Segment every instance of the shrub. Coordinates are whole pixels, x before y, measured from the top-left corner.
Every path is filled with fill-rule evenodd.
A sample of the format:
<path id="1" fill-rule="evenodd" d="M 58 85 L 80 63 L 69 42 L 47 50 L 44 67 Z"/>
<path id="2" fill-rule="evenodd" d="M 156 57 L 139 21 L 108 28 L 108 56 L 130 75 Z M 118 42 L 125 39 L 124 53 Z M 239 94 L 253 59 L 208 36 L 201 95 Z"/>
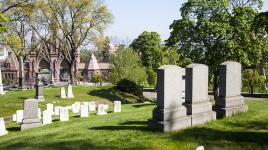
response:
<path id="1" fill-rule="evenodd" d="M 121 91 L 124 92 L 131 94 L 132 94 L 141 98 L 142 98 L 142 87 L 138 85 L 134 82 L 127 79 L 122 79 L 122 80 L 118 82 L 116 88 Z"/>

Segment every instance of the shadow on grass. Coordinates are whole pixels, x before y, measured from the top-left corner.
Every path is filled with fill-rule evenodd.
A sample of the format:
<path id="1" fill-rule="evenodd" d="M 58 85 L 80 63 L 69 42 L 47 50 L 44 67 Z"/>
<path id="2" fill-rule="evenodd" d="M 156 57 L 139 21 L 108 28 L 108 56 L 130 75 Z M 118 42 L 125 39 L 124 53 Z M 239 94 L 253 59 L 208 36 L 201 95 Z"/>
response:
<path id="1" fill-rule="evenodd" d="M 249 122 L 232 122 L 228 123 L 229 126 L 234 127 L 240 127 L 245 129 L 256 130 L 268 130 L 268 122 L 266 121 L 251 121 Z"/>
<path id="2" fill-rule="evenodd" d="M 119 125 L 117 126 L 105 126 L 95 127 L 89 128 L 92 130 L 129 130 L 144 131 L 152 131 L 148 128 L 147 123 L 149 122 L 145 121 L 126 121 L 128 122 L 119 123 Z"/>
<path id="3" fill-rule="evenodd" d="M 197 140 L 204 141 L 209 144 L 214 143 L 217 141 L 223 141 L 240 142 L 244 142 L 253 143 L 261 145 L 263 144 L 267 144 L 268 138 L 268 133 L 261 132 L 245 131 L 225 131 L 208 128 L 200 128 L 196 127 L 196 128 L 187 129 L 181 132 L 175 133 L 174 133 L 172 138 L 175 140 L 186 141 Z"/>
<path id="4" fill-rule="evenodd" d="M 115 101 L 120 101 L 124 104 L 132 103 L 128 101 L 127 98 L 135 99 L 137 98 L 133 96 L 119 91 L 116 89 L 112 87 L 110 88 L 109 88 L 94 90 L 87 93 L 90 95 L 100 97 L 108 100 L 112 102 Z"/>
<path id="5" fill-rule="evenodd" d="M 13 132 L 20 131 L 21 131 L 21 128 L 19 127 L 11 127 L 6 129 L 9 131 L 13 131 L 11 132 L 15 131 Z"/>
<path id="6" fill-rule="evenodd" d="M 132 105 L 133 107 L 138 108 L 146 106 L 148 106 L 157 105 L 155 103 L 143 104 L 139 103 L 141 104 L 136 104 Z"/>

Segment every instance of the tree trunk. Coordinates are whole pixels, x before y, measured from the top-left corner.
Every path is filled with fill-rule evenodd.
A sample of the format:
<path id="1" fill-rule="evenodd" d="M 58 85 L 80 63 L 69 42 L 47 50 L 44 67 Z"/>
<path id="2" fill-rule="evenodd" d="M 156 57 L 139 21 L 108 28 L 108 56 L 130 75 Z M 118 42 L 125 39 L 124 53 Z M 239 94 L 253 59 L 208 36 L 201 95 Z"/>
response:
<path id="1" fill-rule="evenodd" d="M 72 62 L 71 60 L 70 69 L 70 83 L 73 85 L 75 82 L 75 70 L 74 65 L 75 65 L 73 60 Z"/>
<path id="2" fill-rule="evenodd" d="M 250 94 L 253 95 L 254 93 L 254 88 L 252 84 L 250 83 L 249 82 L 250 90 Z"/>

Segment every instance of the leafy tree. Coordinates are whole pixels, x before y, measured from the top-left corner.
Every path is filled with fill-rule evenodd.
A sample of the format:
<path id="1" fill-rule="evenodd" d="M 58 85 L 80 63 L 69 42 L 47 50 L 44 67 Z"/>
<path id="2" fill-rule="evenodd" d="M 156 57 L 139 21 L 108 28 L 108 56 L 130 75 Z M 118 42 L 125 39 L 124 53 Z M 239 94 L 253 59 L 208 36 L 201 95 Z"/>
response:
<path id="1" fill-rule="evenodd" d="M 3 24 L 3 23 L 7 21 L 7 19 L 1 12 L 0 14 L 0 33 L 6 32 L 7 30 L 6 26 Z"/>
<path id="2" fill-rule="evenodd" d="M 188 0 L 188 2 L 184 3 L 181 9 L 181 14 L 182 18 L 173 22 L 170 27 L 172 31 L 170 36 L 166 44 L 169 46 L 176 46 L 181 60 L 189 63 L 192 62 L 207 64 L 210 68 L 210 79 L 213 79 L 213 88 L 214 94 L 216 97 L 218 84 L 217 77 L 220 63 L 221 63 L 227 60 L 239 61 L 245 67 L 250 67 L 257 66 L 260 62 L 262 54 L 264 50 L 266 40 L 264 37 L 265 33 L 261 32 L 255 33 L 252 28 L 254 21 L 254 19 L 258 14 L 257 8 L 261 8 L 263 1 L 261 0 L 226 0 L 222 1 L 214 0 L 207 1 L 199 0 Z"/>
<path id="3" fill-rule="evenodd" d="M 250 89 L 250 94 L 254 94 L 254 90 L 257 86 L 261 88 L 261 87 L 265 82 L 265 77 L 261 75 L 260 75 L 258 71 L 254 69 L 245 69 L 243 72 L 243 83 L 244 87 L 248 87 L 246 88 Z"/>
<path id="4" fill-rule="evenodd" d="M 95 83 L 99 83 L 101 86 L 103 81 L 104 81 L 104 77 L 100 74 L 94 74 L 92 77 L 91 82 Z"/>
<path id="5" fill-rule="evenodd" d="M 162 52 L 161 40 L 160 35 L 156 32 L 148 32 L 146 31 L 139 35 L 137 39 L 133 40 L 132 44 L 129 46 L 131 47 L 140 55 L 142 62 L 143 65 L 148 68 L 153 68 L 151 69 L 155 70 L 163 64 L 163 58 L 164 56 Z"/>
<path id="6" fill-rule="evenodd" d="M 141 61 L 137 53 L 133 51 L 133 50 L 129 48 L 124 48 L 122 47 L 118 49 L 117 53 L 111 56 L 111 70 L 109 74 L 111 82 L 116 85 L 118 82 L 124 79 L 126 79 L 134 82 L 139 85 L 143 84 L 147 80 L 147 76 L 145 70 L 146 69 L 142 66 Z"/>
<path id="7" fill-rule="evenodd" d="M 37 33 L 40 38 L 47 43 L 52 44 L 56 48 L 63 54 L 65 59 L 68 61 L 70 69 L 70 74 L 71 82 L 74 83 L 74 75 L 78 70 L 78 63 L 75 58 L 77 57 L 78 50 L 81 46 L 85 46 L 89 44 L 94 42 L 93 39 L 103 33 L 103 31 L 112 20 L 112 15 L 102 0 L 81 0 L 77 1 L 69 0 L 50 0 L 46 1 L 40 1 L 37 6 L 36 15 L 35 19 L 37 20 L 38 24 L 32 24 L 31 26 Z M 52 31 L 50 30 L 56 31 L 53 37 L 59 42 L 51 42 L 50 35 L 51 32 L 43 32 L 46 31 Z"/>

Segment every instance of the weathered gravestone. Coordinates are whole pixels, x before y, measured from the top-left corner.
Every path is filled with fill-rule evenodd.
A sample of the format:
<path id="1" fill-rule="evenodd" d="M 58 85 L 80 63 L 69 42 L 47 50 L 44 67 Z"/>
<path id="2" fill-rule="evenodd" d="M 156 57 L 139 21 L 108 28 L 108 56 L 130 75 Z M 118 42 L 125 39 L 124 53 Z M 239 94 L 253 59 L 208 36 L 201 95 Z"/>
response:
<path id="1" fill-rule="evenodd" d="M 85 118 L 83 117 L 88 117 L 89 116 L 88 105 L 83 105 L 85 104 L 81 105 L 81 106 L 80 110 L 81 108 L 80 113 L 80 117 Z"/>
<path id="2" fill-rule="evenodd" d="M 8 131 L 6 130 L 5 123 L 3 118 L 0 118 L 0 136 L 2 136 L 8 134 Z"/>
<path id="3" fill-rule="evenodd" d="M 41 113 L 41 108 L 38 108 L 38 114 L 40 120 L 42 118 Z"/>
<path id="4" fill-rule="evenodd" d="M 36 99 L 27 99 L 23 101 L 25 102 L 24 103 L 23 118 L 21 128 L 21 130 L 28 130 L 28 129 L 41 127 L 42 125 L 39 118 L 38 109 L 38 100 Z"/>
<path id="5" fill-rule="evenodd" d="M 36 90 L 35 95 L 35 99 L 36 99 L 41 102 L 41 101 L 45 101 L 45 99 L 43 95 L 43 83 L 41 82 L 40 75 L 39 73 L 36 73 L 36 77 L 34 78 L 36 78 L 35 83 L 35 92 Z"/>
<path id="6" fill-rule="evenodd" d="M 91 112 L 95 112 L 96 110 L 96 106 L 95 102 L 88 102 L 89 110 Z"/>
<path id="7" fill-rule="evenodd" d="M 97 115 L 106 115 L 107 114 L 106 110 L 108 109 L 107 105 L 103 104 L 100 104 L 99 106 L 98 104 Z"/>
<path id="8" fill-rule="evenodd" d="M 54 115 L 54 108 L 53 104 L 49 103 L 47 105 L 47 109 L 45 109 L 49 111 L 51 115 Z"/>
<path id="9" fill-rule="evenodd" d="M 67 98 L 74 98 L 72 87 L 72 85 L 70 84 L 68 84 L 67 91 Z"/>
<path id="10" fill-rule="evenodd" d="M 113 111 L 116 112 L 121 112 L 121 101 L 114 101 L 113 104 Z"/>
<path id="11" fill-rule="evenodd" d="M 17 118 L 16 119 L 17 123 L 21 123 L 23 118 L 23 110 L 17 110 L 16 112 L 16 116 Z"/>
<path id="12" fill-rule="evenodd" d="M 52 116 L 50 111 L 46 110 L 44 111 L 43 112 L 43 125 L 51 124 L 52 122 Z"/>
<path id="13" fill-rule="evenodd" d="M 166 132 L 185 128 L 189 126 L 191 126 L 191 118 L 187 116 L 186 115 L 186 109 L 182 104 L 182 70 L 183 69 L 178 66 L 172 65 L 164 65 L 166 66 L 161 66 L 157 71 L 157 106 L 153 111 L 153 115 L 152 119 L 150 119 L 148 124 L 149 128 L 156 129 Z"/>
<path id="14" fill-rule="evenodd" d="M 241 88 L 242 84 L 241 75 L 241 64 L 236 62 L 226 61 L 228 62 L 225 62 L 220 65 L 219 78 L 219 95 L 220 96 L 216 97 L 215 108 L 217 114 L 217 118 L 221 118 L 226 116 L 230 116 L 237 113 L 241 112 L 245 112 L 249 109 L 248 108 L 244 103 L 244 98 L 241 94 Z"/>
<path id="15" fill-rule="evenodd" d="M 186 89 L 185 85 L 186 79 L 186 69 L 184 68 L 182 68 L 182 101 L 184 104 L 185 100 L 185 94 L 186 92 L 185 93 Z"/>
<path id="16" fill-rule="evenodd" d="M 60 121 L 69 121 L 69 116 L 68 109 L 65 107 L 61 107 L 60 110 Z"/>
<path id="17" fill-rule="evenodd" d="M 80 111 L 80 102 L 74 102 L 76 103 L 72 104 L 72 112 L 75 113 L 79 113 Z"/>
<path id="18" fill-rule="evenodd" d="M 209 100 L 208 95 L 208 66 L 201 64 L 191 64 L 186 67 L 186 90 L 185 105 L 187 109 L 187 113 L 191 118 L 191 124 L 193 125 L 202 124 L 216 119 L 216 113 L 212 111 L 212 104 Z"/>
<path id="19" fill-rule="evenodd" d="M 1 66 L 0 67 L 0 95 L 4 95 L 5 93 L 3 88 L 2 79 Z"/>
<path id="20" fill-rule="evenodd" d="M 60 115 L 60 106 L 56 106 L 55 109 L 54 113 L 55 111 L 55 115 L 58 115 L 56 116 Z"/>
<path id="21" fill-rule="evenodd" d="M 60 98 L 64 99 L 67 98 L 66 95 L 65 89 L 66 88 L 62 87 L 60 89 Z"/>

